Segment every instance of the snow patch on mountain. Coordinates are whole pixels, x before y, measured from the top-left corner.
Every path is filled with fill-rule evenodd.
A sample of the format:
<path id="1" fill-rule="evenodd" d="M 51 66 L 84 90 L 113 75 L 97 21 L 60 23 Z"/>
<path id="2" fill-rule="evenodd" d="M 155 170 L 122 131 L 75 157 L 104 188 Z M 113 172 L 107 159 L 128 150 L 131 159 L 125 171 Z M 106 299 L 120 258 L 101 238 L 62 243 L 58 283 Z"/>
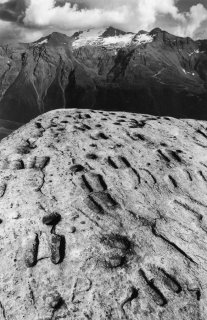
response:
<path id="1" fill-rule="evenodd" d="M 48 39 L 46 38 L 44 39 L 43 40 L 34 42 L 33 45 L 37 46 L 41 45 L 46 44 L 48 43 Z"/>
<path id="2" fill-rule="evenodd" d="M 131 43 L 133 34 L 128 34 L 124 35 L 111 37 L 108 37 L 104 39 L 103 44 L 107 46 L 114 45 L 121 46 L 119 47 L 125 46 Z"/>
<path id="3" fill-rule="evenodd" d="M 192 56 L 194 54 L 199 54 L 200 53 L 199 49 L 195 50 L 193 52 L 189 53 L 189 56 Z"/>
<path id="4" fill-rule="evenodd" d="M 89 30 L 81 32 L 76 33 L 74 36 L 74 40 L 72 44 L 73 49 L 74 49 L 85 46 L 103 46 L 109 48 L 121 48 L 129 45 L 132 44 L 140 45 L 152 42 L 154 39 L 153 35 L 151 35 L 147 33 L 137 34 L 132 33 L 118 34 L 117 35 L 115 31 L 113 36 L 106 36 L 108 37 L 103 36 L 106 31 L 105 29 L 89 29 Z"/>
<path id="5" fill-rule="evenodd" d="M 138 44 L 138 45 L 152 42 L 154 40 L 154 36 L 151 35 L 147 33 L 144 33 L 140 34 L 135 35 L 134 39 L 133 37 L 133 42 L 137 42 L 135 43 Z"/>
<path id="6" fill-rule="evenodd" d="M 185 70 L 183 67 L 182 70 L 186 75 L 189 75 L 196 76 L 196 73 L 191 71 L 192 72 Z"/>
<path id="7" fill-rule="evenodd" d="M 104 29 L 89 29 L 89 30 L 78 33 L 78 34 L 75 38 L 72 44 L 73 48 L 75 49 L 80 47 L 89 45 L 90 46 L 96 46 L 117 47 L 123 47 L 131 43 L 132 39 L 133 39 L 134 35 L 133 33 L 127 33 L 123 35 L 117 35 L 113 36 L 103 37 L 103 35 L 106 30 Z"/>

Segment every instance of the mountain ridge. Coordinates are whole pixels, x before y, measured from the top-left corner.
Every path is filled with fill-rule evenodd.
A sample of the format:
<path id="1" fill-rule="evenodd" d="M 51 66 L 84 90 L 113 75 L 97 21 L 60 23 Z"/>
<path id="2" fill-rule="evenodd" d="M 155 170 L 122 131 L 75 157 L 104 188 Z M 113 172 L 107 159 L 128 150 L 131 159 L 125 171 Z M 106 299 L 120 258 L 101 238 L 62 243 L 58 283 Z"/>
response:
<path id="1" fill-rule="evenodd" d="M 207 45 L 205 40 L 194 40 L 190 38 L 177 37 L 159 28 L 154 29 L 148 32 L 142 30 L 135 34 L 122 31 L 112 27 L 102 29 L 91 29 L 79 32 L 70 37 L 61 33 L 55 32 L 30 44 L 20 44 L 16 46 L 0 46 L 0 118 L 20 122 L 26 122 L 41 113 L 56 108 L 71 108 L 75 107 L 127 111 L 187 118 L 207 119 L 207 112 L 205 107 L 207 96 Z"/>

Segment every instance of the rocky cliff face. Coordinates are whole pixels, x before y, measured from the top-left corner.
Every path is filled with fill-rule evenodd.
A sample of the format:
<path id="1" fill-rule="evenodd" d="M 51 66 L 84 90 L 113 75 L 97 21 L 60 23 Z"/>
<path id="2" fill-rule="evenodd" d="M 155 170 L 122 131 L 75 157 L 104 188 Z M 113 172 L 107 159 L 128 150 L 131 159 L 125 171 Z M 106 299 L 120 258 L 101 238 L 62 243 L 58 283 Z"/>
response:
<path id="1" fill-rule="evenodd" d="M 76 87 L 82 95 L 77 97 L 76 102 L 81 104 L 81 101 L 84 101 L 86 105 L 92 103 L 90 96 L 90 91 L 93 90 L 93 83 L 86 70 L 73 57 L 69 47 L 69 37 L 54 32 L 52 35 L 28 46 L 22 45 L 17 53 L 14 48 L 8 47 L 6 52 L 3 52 L 5 56 L 4 62 L 8 60 L 6 66 L 7 70 L 3 73 L 1 90 L 2 92 L 2 99 L 0 103 L 0 118 L 21 122 L 26 122 L 33 118 L 39 114 L 55 108 L 70 106 L 70 87 L 74 81 L 74 77 L 76 77 Z M 86 89 L 81 91 L 81 87 Z"/>
<path id="2" fill-rule="evenodd" d="M 124 32 L 111 27 L 106 29 L 84 31 L 75 33 L 71 38 L 58 33 L 54 33 L 31 44 L 21 44 L 15 47 L 7 46 L 0 47 L 0 118 L 20 122 L 26 122 L 39 114 L 56 108 L 71 107 L 129 111 L 147 113 L 157 115 L 167 115 L 192 118 L 207 119 L 206 107 L 207 91 L 207 58 L 206 41 L 194 41 L 189 38 L 180 38 L 156 28 L 149 33 L 142 31 L 136 34 Z"/>
<path id="3" fill-rule="evenodd" d="M 97 94 L 96 98 L 97 104 L 103 108 L 147 113 L 159 115 L 172 115 L 178 117 L 186 117 L 206 119 L 206 107 L 205 107 L 207 95 L 206 78 L 207 72 L 206 65 L 207 59 L 204 41 L 194 41 L 189 38 L 181 38 L 172 35 L 159 29 L 155 29 L 148 33 L 142 31 L 137 34 L 127 34 L 117 37 L 118 48 L 113 42 L 114 37 L 106 38 L 111 40 L 106 41 L 104 37 L 97 42 L 89 37 L 89 42 L 82 39 L 77 40 L 73 42 L 74 54 L 78 60 L 85 64 L 90 68 L 95 68 L 95 70 L 100 76 L 102 80 L 97 86 Z M 87 39 L 87 33 L 84 38 Z"/>
<path id="4" fill-rule="evenodd" d="M 204 320 L 207 316 L 206 302 L 207 298 L 206 278 L 207 236 L 206 208 L 207 168 L 206 155 L 207 139 L 206 122 L 191 120 L 181 120 L 134 114 L 72 109 L 53 111 L 37 118 L 2 141 L 0 145 L 0 182 L 0 285 L 1 289 L 0 302 L 0 318 L 4 320 L 100 319 L 185 320 Z"/>

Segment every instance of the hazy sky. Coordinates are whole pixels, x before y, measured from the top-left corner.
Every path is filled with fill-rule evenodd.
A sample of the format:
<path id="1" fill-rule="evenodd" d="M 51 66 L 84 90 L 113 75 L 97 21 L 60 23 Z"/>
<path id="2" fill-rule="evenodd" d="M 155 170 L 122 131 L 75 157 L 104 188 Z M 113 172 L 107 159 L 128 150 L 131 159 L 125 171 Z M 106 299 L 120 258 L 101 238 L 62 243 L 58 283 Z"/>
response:
<path id="1" fill-rule="evenodd" d="M 155 27 L 159 27 L 172 33 L 182 36 L 189 36 L 195 38 L 207 38 L 207 0 L 202 0 L 198 1 L 194 0 L 0 0 L 0 42 L 19 41 L 33 41 L 54 30 L 70 34 L 72 31 L 86 28 L 112 26 L 128 31 L 137 32 L 142 29 L 149 31 Z"/>

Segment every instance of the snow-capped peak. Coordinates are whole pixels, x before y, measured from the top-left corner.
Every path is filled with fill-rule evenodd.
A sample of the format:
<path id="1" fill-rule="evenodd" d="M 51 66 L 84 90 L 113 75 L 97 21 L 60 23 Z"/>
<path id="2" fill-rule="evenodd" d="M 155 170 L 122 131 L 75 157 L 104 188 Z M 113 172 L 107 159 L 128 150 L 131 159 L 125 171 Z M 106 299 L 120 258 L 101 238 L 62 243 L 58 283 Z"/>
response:
<path id="1" fill-rule="evenodd" d="M 88 29 L 88 30 L 77 32 L 72 36 L 75 38 L 75 41 L 79 41 L 81 45 L 82 42 L 85 43 L 96 41 L 100 36 L 104 33 L 105 29 Z"/>
<path id="2" fill-rule="evenodd" d="M 45 39 L 39 42 L 37 42 L 38 45 L 47 44 L 48 43 L 48 39 Z"/>
<path id="3" fill-rule="evenodd" d="M 110 27 L 106 29 L 102 28 L 100 29 L 89 29 L 85 31 L 77 32 L 73 35 L 73 41 L 72 45 L 74 49 L 85 46 L 103 46 L 109 48 L 119 48 L 127 46 L 131 44 L 135 44 L 139 45 L 147 43 L 152 42 L 154 38 L 148 32 L 143 32 L 136 34 L 128 32 L 129 33 Z"/>
<path id="4" fill-rule="evenodd" d="M 84 46 L 91 45 L 89 46 L 97 45 L 95 46 L 117 47 L 121 47 L 125 46 L 131 42 L 134 35 L 133 33 L 128 33 L 122 32 L 118 30 L 114 29 L 114 32 L 108 32 L 106 31 L 110 29 L 99 28 L 101 29 L 89 29 L 85 31 L 76 33 L 74 35 L 74 40 L 72 45 L 74 49 Z"/>

